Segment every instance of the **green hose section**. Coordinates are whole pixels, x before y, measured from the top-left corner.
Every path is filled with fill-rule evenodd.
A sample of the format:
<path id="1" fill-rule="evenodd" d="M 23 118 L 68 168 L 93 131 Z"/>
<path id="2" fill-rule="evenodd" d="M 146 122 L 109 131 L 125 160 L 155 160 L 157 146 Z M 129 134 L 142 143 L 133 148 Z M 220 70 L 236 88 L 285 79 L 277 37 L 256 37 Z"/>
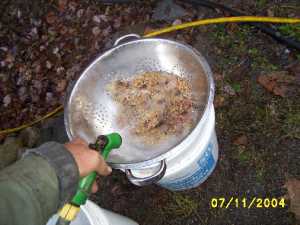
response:
<path id="1" fill-rule="evenodd" d="M 97 173 L 93 172 L 88 175 L 80 180 L 77 191 L 75 195 L 71 201 L 70 204 L 66 203 L 61 210 L 59 214 L 59 217 L 57 222 L 56 225 L 66 225 L 76 218 L 76 216 L 79 211 L 80 206 L 85 204 L 91 192 L 91 190 L 92 186 L 96 179 Z M 122 143 L 122 139 L 120 135 L 117 133 L 110 133 L 112 134 L 105 135 L 107 141 L 106 144 L 102 150 L 101 154 L 105 161 L 107 159 L 111 151 L 120 147 Z M 73 209 L 71 214 L 69 209 Z M 63 212 L 65 213 L 60 213 Z"/>
<path id="2" fill-rule="evenodd" d="M 96 179 L 97 173 L 93 172 L 88 175 L 80 180 L 78 188 L 76 193 L 71 202 L 73 204 L 77 206 L 84 205 L 91 191 L 92 186 Z M 122 143 L 122 141 L 121 136 L 117 133 L 112 133 L 104 136 L 108 137 L 107 138 L 107 143 L 102 151 L 102 153 L 101 154 L 105 161 L 106 160 L 112 150 L 120 147 Z"/>

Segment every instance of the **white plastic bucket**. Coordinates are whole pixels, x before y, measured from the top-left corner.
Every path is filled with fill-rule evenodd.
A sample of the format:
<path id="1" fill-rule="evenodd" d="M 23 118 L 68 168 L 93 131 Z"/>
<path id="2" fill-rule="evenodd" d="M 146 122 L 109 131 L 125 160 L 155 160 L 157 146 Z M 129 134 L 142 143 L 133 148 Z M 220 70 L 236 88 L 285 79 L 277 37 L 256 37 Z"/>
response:
<path id="1" fill-rule="evenodd" d="M 121 215 L 112 212 L 101 208 L 99 206 L 92 202 L 88 200 L 85 205 L 81 206 L 81 209 L 77 216 L 75 220 L 71 222 L 71 225 L 138 225 L 137 223 L 130 219 Z M 56 225 L 57 217 L 57 215 L 54 215 L 48 222 L 46 225 Z"/>
<path id="2" fill-rule="evenodd" d="M 158 183 L 161 186 L 170 190 L 175 191 L 183 190 L 193 188 L 198 186 L 206 180 L 213 171 L 216 165 L 218 158 L 218 145 L 215 130 L 215 113 L 213 105 L 211 105 L 209 114 L 205 121 L 203 121 L 203 125 L 197 133 L 192 133 L 193 137 L 188 145 L 185 146 L 185 150 L 178 154 L 166 159 L 167 168 L 165 174 Z M 153 173 L 157 170 L 157 166 L 144 169 L 132 170 L 132 173 L 137 177 L 146 177 Z"/>

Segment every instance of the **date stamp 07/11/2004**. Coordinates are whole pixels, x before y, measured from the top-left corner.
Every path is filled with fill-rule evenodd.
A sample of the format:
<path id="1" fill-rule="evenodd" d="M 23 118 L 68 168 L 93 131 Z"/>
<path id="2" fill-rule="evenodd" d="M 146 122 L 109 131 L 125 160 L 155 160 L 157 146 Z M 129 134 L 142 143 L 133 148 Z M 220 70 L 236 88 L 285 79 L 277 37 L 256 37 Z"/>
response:
<path id="1" fill-rule="evenodd" d="M 233 197 L 229 198 L 220 197 L 216 198 L 212 198 L 210 202 L 210 207 L 213 208 L 222 208 L 226 209 L 231 208 L 245 208 L 249 209 L 254 208 L 285 208 L 286 206 L 286 202 L 284 198 L 259 198 L 255 197 L 251 198 L 242 197 L 244 198 Z"/>

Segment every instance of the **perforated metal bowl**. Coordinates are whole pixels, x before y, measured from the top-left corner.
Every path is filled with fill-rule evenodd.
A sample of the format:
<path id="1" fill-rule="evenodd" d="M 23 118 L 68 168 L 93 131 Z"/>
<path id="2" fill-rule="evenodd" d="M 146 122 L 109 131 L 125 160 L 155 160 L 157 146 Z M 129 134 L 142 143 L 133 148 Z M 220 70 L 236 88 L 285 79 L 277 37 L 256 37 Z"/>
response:
<path id="1" fill-rule="evenodd" d="M 214 86 L 210 69 L 205 59 L 194 49 L 186 45 L 170 40 L 156 38 L 146 39 L 137 39 L 137 35 L 128 35 L 116 41 L 115 46 L 101 55 L 84 71 L 75 84 L 67 100 L 65 107 L 65 123 L 69 139 L 78 136 L 89 142 L 93 142 L 98 135 L 114 132 L 119 132 L 123 139 L 123 143 L 120 149 L 112 152 L 109 157 L 108 162 L 112 167 L 122 169 L 136 169 L 155 164 L 161 163 L 161 169 L 165 170 L 163 161 L 169 156 L 181 150 L 182 146 L 189 136 L 189 133 L 194 132 L 197 127 L 207 112 L 207 104 L 213 102 Z M 197 120 L 198 122 L 190 132 L 176 138 L 156 145 L 147 146 L 117 126 L 116 119 L 118 107 L 106 90 L 106 86 L 114 80 L 123 79 L 129 79 L 138 74 L 152 71 L 160 71 L 169 73 L 184 77 L 190 82 L 194 95 L 199 97 L 199 102 L 203 103 L 197 113 Z M 135 37 L 135 40 L 125 42 L 125 39 Z"/>

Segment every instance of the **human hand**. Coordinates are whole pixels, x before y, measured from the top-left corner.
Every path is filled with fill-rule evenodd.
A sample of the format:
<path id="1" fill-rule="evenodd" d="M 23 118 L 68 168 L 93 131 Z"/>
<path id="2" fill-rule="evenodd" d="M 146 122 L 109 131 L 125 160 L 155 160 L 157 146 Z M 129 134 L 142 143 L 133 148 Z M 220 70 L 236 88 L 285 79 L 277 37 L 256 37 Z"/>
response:
<path id="1" fill-rule="evenodd" d="M 109 175 L 112 171 L 111 167 L 109 167 L 99 152 L 90 149 L 85 141 L 79 138 L 77 138 L 64 145 L 68 151 L 70 151 L 74 158 L 76 162 L 79 169 L 80 177 L 83 177 L 94 171 L 95 171 L 100 175 L 105 176 Z M 98 188 L 95 181 L 92 188 L 92 193 L 97 192 Z"/>

